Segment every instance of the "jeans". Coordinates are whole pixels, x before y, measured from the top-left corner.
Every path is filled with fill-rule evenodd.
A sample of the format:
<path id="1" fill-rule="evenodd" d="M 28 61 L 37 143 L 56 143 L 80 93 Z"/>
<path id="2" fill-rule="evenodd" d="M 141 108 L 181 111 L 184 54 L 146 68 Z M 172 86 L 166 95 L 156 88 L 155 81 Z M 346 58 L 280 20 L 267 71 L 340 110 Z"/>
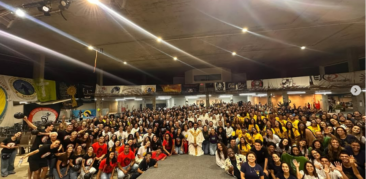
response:
<path id="1" fill-rule="evenodd" d="M 210 143 L 209 146 L 210 155 L 214 156 L 216 151 L 217 146 L 216 142 L 215 144 Z"/>
<path id="2" fill-rule="evenodd" d="M 96 173 L 96 169 L 93 167 L 86 167 L 84 168 L 88 171 L 89 169 L 89 173 L 93 174 Z M 80 177 L 83 179 L 84 179 L 84 177 L 85 173 L 83 169 L 81 167 L 81 172 Z M 73 179 L 72 177 L 71 179 Z"/>
<path id="3" fill-rule="evenodd" d="M 69 172 L 68 171 L 70 178 L 71 179 L 77 179 L 79 174 L 79 171 L 75 171 L 74 169 L 70 167 Z"/>
<path id="4" fill-rule="evenodd" d="M 207 140 L 203 141 L 202 146 L 202 150 L 203 150 L 205 155 L 208 155 L 209 153 L 209 142 L 210 141 Z"/>
<path id="5" fill-rule="evenodd" d="M 134 179 L 138 178 L 141 174 L 137 172 L 132 174 L 131 175 L 130 179 Z"/>
<path id="6" fill-rule="evenodd" d="M 64 176 L 61 178 L 60 177 L 58 173 L 56 168 L 52 169 L 55 171 L 53 171 L 54 177 L 56 179 L 68 179 L 70 178 L 69 172 L 71 171 L 68 172 L 66 176 Z M 60 168 L 60 172 L 63 176 L 65 174 L 65 173 L 67 169 L 67 167 L 63 168 Z"/>
<path id="7" fill-rule="evenodd" d="M 117 178 L 119 179 L 123 179 L 126 175 L 126 173 L 125 175 L 123 171 L 121 171 L 118 167 L 117 169 Z M 131 169 L 132 170 L 137 170 L 138 166 L 137 164 L 134 164 Z M 127 170 L 127 169 L 130 165 L 131 164 L 128 165 L 124 167 L 121 167 L 125 170 Z"/>
<path id="8" fill-rule="evenodd" d="M 50 167 L 49 174 L 47 175 L 52 176 L 53 176 L 53 170 L 55 167 L 57 159 L 56 157 L 52 157 L 50 158 L 52 159 L 48 160 L 49 164 L 49 169 Z"/>
<path id="9" fill-rule="evenodd" d="M 183 154 L 182 148 L 180 145 L 179 147 L 175 146 L 175 150 L 176 154 Z"/>
<path id="10" fill-rule="evenodd" d="M 112 175 L 112 173 L 107 173 L 109 174 L 102 172 L 101 175 L 100 179 L 110 179 Z"/>
<path id="11" fill-rule="evenodd" d="M 13 174 L 14 172 L 14 164 L 15 158 L 17 153 L 15 149 L 12 153 L 2 153 L 1 156 L 11 154 L 10 157 L 11 158 L 5 159 L 5 160 L 1 158 L 1 174 L 2 176 L 6 176 L 10 174 Z"/>

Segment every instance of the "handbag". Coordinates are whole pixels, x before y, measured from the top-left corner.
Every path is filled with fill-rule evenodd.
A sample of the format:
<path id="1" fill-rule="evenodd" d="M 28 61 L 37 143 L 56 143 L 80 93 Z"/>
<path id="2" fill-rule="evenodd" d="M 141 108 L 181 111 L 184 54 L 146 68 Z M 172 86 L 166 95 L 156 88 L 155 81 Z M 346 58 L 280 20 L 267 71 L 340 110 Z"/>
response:
<path id="1" fill-rule="evenodd" d="M 12 153 L 7 154 L 9 153 L 3 153 L 2 155 L 2 159 L 5 160 L 10 158 L 11 154 Z"/>

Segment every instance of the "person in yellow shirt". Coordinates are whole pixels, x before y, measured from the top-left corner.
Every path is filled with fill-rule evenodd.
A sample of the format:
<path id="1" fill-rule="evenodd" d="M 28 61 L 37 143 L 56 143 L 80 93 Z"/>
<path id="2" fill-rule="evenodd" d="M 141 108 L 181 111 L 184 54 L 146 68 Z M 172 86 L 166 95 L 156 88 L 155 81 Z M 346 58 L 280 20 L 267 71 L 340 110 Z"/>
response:
<path id="1" fill-rule="evenodd" d="M 273 128 L 274 132 L 274 134 L 275 134 L 281 138 L 281 139 L 286 138 L 287 138 L 287 130 L 284 126 L 283 128 L 281 124 L 279 121 L 275 121 L 275 127 Z"/>
<path id="2" fill-rule="evenodd" d="M 240 125 L 241 124 L 236 124 L 235 137 L 237 137 L 237 138 L 242 135 L 242 131 Z"/>
<path id="3" fill-rule="evenodd" d="M 296 143 L 297 139 L 299 138 L 300 134 L 296 128 L 294 128 L 291 122 L 287 122 L 286 127 L 287 131 L 287 135 L 289 139 L 290 139 L 292 144 L 291 145 L 295 143 Z"/>
<path id="4" fill-rule="evenodd" d="M 298 127 L 299 120 L 295 119 L 291 114 L 289 117 L 289 120 L 286 122 L 291 122 L 293 127 L 297 129 Z"/>
<path id="5" fill-rule="evenodd" d="M 257 131 L 260 131 L 259 126 L 257 125 L 255 120 L 253 118 L 252 120 L 251 118 L 250 123 L 248 126 L 248 130 L 251 131 L 252 128 L 255 127 Z"/>
<path id="6" fill-rule="evenodd" d="M 312 125 L 308 126 L 308 130 L 309 128 L 311 132 L 315 135 L 316 132 L 320 132 L 321 130 L 320 126 L 317 124 L 315 120 L 311 120 L 311 124 Z"/>
<path id="7" fill-rule="evenodd" d="M 258 139 L 262 141 L 263 143 L 263 138 L 261 134 L 253 127 L 251 130 L 252 131 L 249 135 L 249 133 L 246 134 L 246 137 L 251 144 L 254 144 L 254 141 Z"/>
<path id="8" fill-rule="evenodd" d="M 245 156 L 247 155 L 247 154 L 251 149 L 251 147 L 249 143 L 247 143 L 247 142 L 244 136 L 240 138 L 240 141 L 238 145 L 239 153 Z"/>

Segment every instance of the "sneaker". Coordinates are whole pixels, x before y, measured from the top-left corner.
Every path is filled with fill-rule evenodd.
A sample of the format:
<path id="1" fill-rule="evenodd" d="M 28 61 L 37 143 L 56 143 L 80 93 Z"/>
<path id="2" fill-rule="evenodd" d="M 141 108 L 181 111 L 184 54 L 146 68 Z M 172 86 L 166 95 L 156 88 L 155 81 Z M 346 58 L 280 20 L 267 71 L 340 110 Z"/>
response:
<path id="1" fill-rule="evenodd" d="M 17 173 L 14 171 L 10 172 L 8 172 L 9 175 Z"/>
<path id="2" fill-rule="evenodd" d="M 7 177 L 9 175 L 0 175 L 3 177 Z"/>

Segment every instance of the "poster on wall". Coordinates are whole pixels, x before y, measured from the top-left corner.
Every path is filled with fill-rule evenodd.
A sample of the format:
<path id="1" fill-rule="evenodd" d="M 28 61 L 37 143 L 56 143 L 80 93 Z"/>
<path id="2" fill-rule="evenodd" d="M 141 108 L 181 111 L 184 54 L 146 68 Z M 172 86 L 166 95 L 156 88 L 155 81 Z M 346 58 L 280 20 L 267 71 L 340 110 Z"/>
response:
<path id="1" fill-rule="evenodd" d="M 236 83 L 229 82 L 225 84 L 228 85 L 226 87 L 226 91 L 236 91 Z"/>
<path id="2" fill-rule="evenodd" d="M 200 84 L 182 84 L 182 92 L 185 93 L 195 93 L 199 92 L 199 90 Z"/>
<path id="3" fill-rule="evenodd" d="M 236 90 L 246 90 L 247 89 L 246 84 L 247 86 L 246 82 L 238 82 L 240 83 L 236 83 Z"/>
<path id="4" fill-rule="evenodd" d="M 63 108 L 70 109 L 75 108 L 82 105 L 82 101 L 79 96 L 80 91 L 77 84 L 70 84 L 63 82 L 58 82 L 56 83 L 57 93 L 58 99 L 62 100 L 63 99 L 72 99 L 71 101 L 63 102 Z M 78 99 L 80 100 L 77 100 Z"/>
<path id="5" fill-rule="evenodd" d="M 27 115 L 29 121 L 34 123 L 37 124 L 43 124 L 49 122 L 55 122 L 58 118 L 61 109 L 61 105 L 60 104 L 44 105 L 30 104 L 26 104 L 28 105 L 24 105 L 24 115 Z"/>
<path id="6" fill-rule="evenodd" d="M 354 72 L 354 80 L 355 84 L 360 84 L 365 85 L 365 72 L 363 69 L 362 71 L 358 71 Z"/>
<path id="7" fill-rule="evenodd" d="M 181 93 L 181 84 L 173 84 L 169 85 L 160 85 L 161 89 L 162 87 L 163 92 L 170 93 Z"/>
<path id="8" fill-rule="evenodd" d="M 37 94 L 38 100 L 38 101 L 42 102 L 51 101 L 57 100 L 56 89 L 56 82 L 51 80 L 37 79 L 39 80 L 34 80 L 35 88 Z"/>
<path id="9" fill-rule="evenodd" d="M 263 90 L 268 88 L 268 80 L 248 80 L 247 83 L 247 89 L 252 90 Z"/>
<path id="10" fill-rule="evenodd" d="M 353 72 L 349 72 L 351 73 L 346 73 L 328 74 L 322 75 L 310 76 L 310 78 L 309 80 L 311 85 L 315 87 L 323 87 L 342 86 L 354 84 L 354 78 L 355 76 Z"/>
<path id="11" fill-rule="evenodd" d="M 154 94 L 156 91 L 156 85 L 142 85 L 141 87 L 143 95 L 144 94 Z"/>
<path id="12" fill-rule="evenodd" d="M 141 95 L 142 93 L 142 91 L 141 86 L 122 86 L 122 89 L 121 94 L 126 95 Z"/>
<path id="13" fill-rule="evenodd" d="M 87 110 L 73 110 L 72 112 L 73 118 L 80 118 L 87 119 L 91 119 L 95 118 L 97 113 L 96 114 L 96 109 L 89 109 Z"/>
<path id="14" fill-rule="evenodd" d="M 303 76 L 305 77 L 296 77 L 282 78 L 268 79 L 268 89 L 288 89 L 288 88 L 292 89 L 305 88 L 309 88 L 310 86 L 310 84 L 308 76 Z"/>
<path id="15" fill-rule="evenodd" d="M 8 96 L 10 97 L 9 99 L 13 101 L 37 101 L 37 96 L 33 80 L 31 79 L 17 77 L 7 76 L 3 76 L 3 77 L 7 83 L 10 89 L 7 94 L 11 93 L 12 94 Z"/>
<path id="16" fill-rule="evenodd" d="M 8 107 L 9 103 L 8 101 L 9 97 L 8 92 L 10 89 L 6 83 L 6 82 L 3 76 L 0 76 L 0 119 L 1 121 L 4 117 Z"/>
<path id="17" fill-rule="evenodd" d="M 227 89 L 225 87 L 225 82 L 216 82 L 215 85 L 215 91 L 218 92 L 223 92 Z"/>
<path id="18" fill-rule="evenodd" d="M 92 85 L 79 84 L 79 88 L 78 88 L 80 91 L 80 98 L 84 101 L 89 101 L 94 100 L 95 87 L 96 86 Z"/>

